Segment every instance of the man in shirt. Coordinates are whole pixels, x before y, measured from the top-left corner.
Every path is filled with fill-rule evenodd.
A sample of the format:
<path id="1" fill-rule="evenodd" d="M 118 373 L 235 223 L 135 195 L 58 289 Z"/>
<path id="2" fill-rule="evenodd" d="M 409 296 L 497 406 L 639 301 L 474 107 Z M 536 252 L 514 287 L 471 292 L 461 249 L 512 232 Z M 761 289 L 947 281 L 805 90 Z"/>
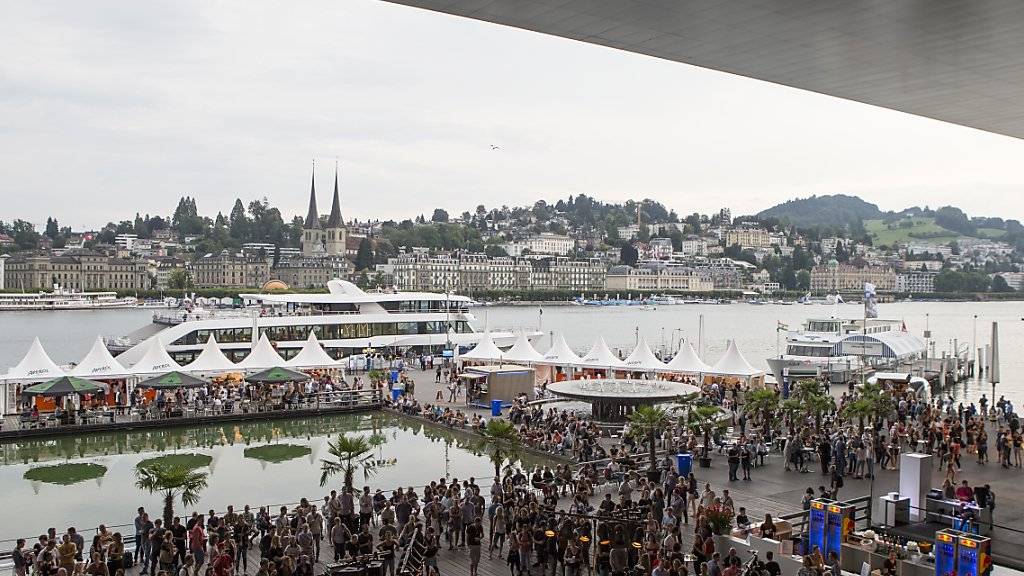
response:
<path id="1" fill-rule="evenodd" d="M 313 540 L 314 552 L 313 557 L 315 562 L 318 562 L 320 557 L 321 544 L 323 537 L 325 525 L 325 519 L 314 504 L 311 508 L 311 512 L 307 515 L 306 522 L 309 527 L 310 534 Z"/>
<path id="2" fill-rule="evenodd" d="M 466 529 L 466 540 L 470 554 L 470 576 L 477 576 L 477 571 L 481 555 L 481 546 L 483 534 L 482 520 L 478 515 Z"/>
<path id="3" fill-rule="evenodd" d="M 766 554 L 766 561 L 764 567 L 770 576 L 781 576 L 781 567 L 778 562 L 774 560 L 774 555 L 772 551 L 768 551 Z"/>

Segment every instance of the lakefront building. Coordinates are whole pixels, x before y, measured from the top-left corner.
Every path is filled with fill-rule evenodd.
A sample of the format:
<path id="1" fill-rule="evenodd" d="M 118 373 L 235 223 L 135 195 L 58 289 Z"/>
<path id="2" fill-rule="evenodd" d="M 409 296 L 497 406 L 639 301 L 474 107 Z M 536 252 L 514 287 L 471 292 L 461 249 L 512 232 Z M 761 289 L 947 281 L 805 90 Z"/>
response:
<path id="1" fill-rule="evenodd" d="M 389 258 L 388 264 L 380 266 L 378 270 L 390 276 L 398 290 L 443 292 L 454 291 L 466 294 L 476 291 L 511 291 L 544 290 L 583 291 L 604 289 L 606 267 L 597 260 L 574 260 L 563 257 L 534 258 L 491 257 L 481 254 L 459 254 L 431 256 L 423 254 L 411 254 Z"/>
<path id="2" fill-rule="evenodd" d="M 194 284 L 196 288 L 243 288 L 260 287 L 270 280 L 270 263 L 261 257 L 236 254 L 225 250 L 215 254 L 207 254 L 193 262 L 192 267 Z"/>
<path id="3" fill-rule="evenodd" d="M 810 288 L 812 292 L 859 292 L 863 290 L 865 283 L 871 283 L 875 285 L 877 291 L 891 292 L 896 290 L 897 275 L 892 268 L 881 266 L 869 266 L 859 267 L 847 264 L 840 264 L 834 259 L 826 264 L 815 266 L 810 272 Z"/>
<path id="4" fill-rule="evenodd" d="M 143 290 L 152 287 L 146 262 L 110 257 L 101 253 L 84 249 L 66 251 L 60 255 L 16 255 L 7 259 L 5 266 L 5 283 L 8 288 L 24 290 L 50 290 L 57 284 L 63 288 L 81 291 L 100 290 Z"/>
<path id="5" fill-rule="evenodd" d="M 682 292 L 709 292 L 715 289 L 715 283 L 709 278 L 700 276 L 690 269 L 667 267 L 656 268 L 650 267 L 641 267 L 637 268 L 621 265 L 612 267 L 606 272 L 606 290 L 653 292 L 669 291 Z"/>

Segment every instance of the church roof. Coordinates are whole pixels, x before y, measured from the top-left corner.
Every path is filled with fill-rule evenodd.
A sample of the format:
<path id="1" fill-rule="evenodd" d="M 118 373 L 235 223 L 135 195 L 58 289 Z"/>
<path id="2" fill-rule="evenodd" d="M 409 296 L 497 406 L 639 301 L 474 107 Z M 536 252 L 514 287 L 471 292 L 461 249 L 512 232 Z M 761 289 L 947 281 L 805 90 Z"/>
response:
<path id="1" fill-rule="evenodd" d="M 321 228 L 316 202 L 315 185 L 315 170 L 311 180 L 311 188 L 308 212 L 304 224 L 304 229 Z"/>
<path id="2" fill-rule="evenodd" d="M 339 192 L 337 167 L 336 167 L 334 183 L 334 187 L 333 200 L 331 212 L 326 225 L 329 228 L 338 228 L 343 226 L 344 224 L 341 214 Z"/>

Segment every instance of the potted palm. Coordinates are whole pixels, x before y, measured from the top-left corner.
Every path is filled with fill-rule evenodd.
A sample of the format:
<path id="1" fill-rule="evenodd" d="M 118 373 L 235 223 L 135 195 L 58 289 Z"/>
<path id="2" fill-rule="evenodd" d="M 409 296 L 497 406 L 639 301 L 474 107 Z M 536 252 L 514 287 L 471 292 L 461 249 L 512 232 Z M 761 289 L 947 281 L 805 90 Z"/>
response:
<path id="1" fill-rule="evenodd" d="M 709 404 L 702 404 L 692 408 L 686 415 L 684 424 L 695 433 L 702 435 L 703 444 L 698 461 L 700 467 L 708 469 L 711 465 L 710 448 L 712 436 L 714 432 L 725 428 L 725 422 L 721 420 L 721 411 L 716 406 Z"/>
<path id="2" fill-rule="evenodd" d="M 647 474 L 649 480 L 657 482 L 660 478 L 660 473 L 657 468 L 656 443 L 656 438 L 671 422 L 668 412 L 662 408 L 651 406 L 641 406 L 628 416 L 630 427 L 629 434 L 639 442 L 647 442 L 649 450 L 649 466 Z"/>

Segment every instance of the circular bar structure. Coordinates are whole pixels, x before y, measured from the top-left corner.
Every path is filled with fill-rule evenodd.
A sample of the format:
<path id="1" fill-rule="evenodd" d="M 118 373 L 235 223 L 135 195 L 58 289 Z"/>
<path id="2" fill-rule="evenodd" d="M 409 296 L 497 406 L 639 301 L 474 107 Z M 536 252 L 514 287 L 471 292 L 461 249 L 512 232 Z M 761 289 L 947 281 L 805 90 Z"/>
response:
<path id="1" fill-rule="evenodd" d="M 621 422 L 640 405 L 652 405 L 669 402 L 690 394 L 699 392 L 698 388 L 692 385 L 663 380 L 625 379 L 582 379 L 552 383 L 547 386 L 547 390 L 554 395 L 563 398 L 591 403 L 593 419 L 603 422 Z"/>

